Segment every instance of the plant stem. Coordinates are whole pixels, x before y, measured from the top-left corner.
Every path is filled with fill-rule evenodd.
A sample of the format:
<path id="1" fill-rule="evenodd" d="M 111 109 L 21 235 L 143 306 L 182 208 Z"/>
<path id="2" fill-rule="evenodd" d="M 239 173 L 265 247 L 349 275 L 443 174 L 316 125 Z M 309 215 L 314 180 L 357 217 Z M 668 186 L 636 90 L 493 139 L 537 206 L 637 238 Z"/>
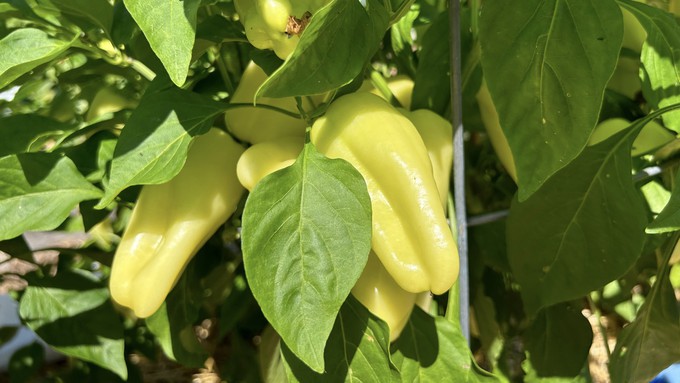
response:
<path id="1" fill-rule="evenodd" d="M 608 342 L 607 332 L 606 329 L 602 323 L 601 318 L 601 313 L 599 309 L 593 300 L 591 295 L 594 293 L 592 293 L 586 296 L 591 311 L 595 317 L 598 323 L 598 327 L 603 340 L 604 345 L 607 357 L 607 361 L 609 361 L 611 356 L 611 351 Z"/>

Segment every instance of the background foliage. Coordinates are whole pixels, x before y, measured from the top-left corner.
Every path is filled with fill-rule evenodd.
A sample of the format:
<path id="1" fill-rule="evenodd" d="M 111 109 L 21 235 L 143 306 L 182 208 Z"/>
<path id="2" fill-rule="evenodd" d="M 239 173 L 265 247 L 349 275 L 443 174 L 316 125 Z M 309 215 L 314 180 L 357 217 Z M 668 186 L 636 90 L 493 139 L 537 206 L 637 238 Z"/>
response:
<path id="1" fill-rule="evenodd" d="M 677 17 L 680 5 L 672 1 L 590 0 L 461 1 L 460 25 L 454 25 L 461 42 L 467 199 L 470 227 L 470 292 L 472 328 L 469 347 L 458 323 L 455 294 L 437 297 L 430 313 L 415 309 L 402 336 L 390 345 L 387 325 L 346 294 L 361 270 L 346 258 L 363 252 L 366 241 L 335 243 L 345 257 L 336 261 L 340 280 L 337 294 L 316 295 L 295 278 L 284 281 L 286 290 L 315 304 L 273 308 L 267 297 L 271 282 L 264 278 L 266 268 L 293 265 L 295 256 L 253 267 L 264 272 L 245 275 L 239 229 L 244 208 L 255 212 L 247 218 L 263 222 L 262 236 L 277 220 L 261 212 L 276 196 L 255 191 L 192 260 L 159 312 L 140 321 L 111 302 L 107 286 L 112 257 L 141 185 L 164 183 L 180 171 L 191 140 L 215 125 L 224 128 L 223 115 L 250 59 L 272 74 L 257 94 L 270 97 L 353 93 L 365 79 L 406 75 L 415 81 L 411 108 L 426 108 L 450 118 L 450 23 L 446 0 L 402 0 L 333 1 L 315 15 L 294 53 L 285 62 L 248 44 L 231 0 L 1 0 L 0 11 L 0 268 L 20 261 L 30 266 L 18 280 L 17 268 L 1 268 L 0 283 L 20 302 L 19 313 L 24 323 L 68 359 L 57 364 L 46 362 L 37 342 L 16 351 L 3 378 L 13 381 L 151 381 L 154 369 L 180 367 L 197 378 L 250 382 L 404 381 L 517 382 L 586 382 L 601 379 L 589 350 L 602 341 L 613 382 L 647 382 L 669 364 L 680 361 L 680 258 L 674 250 L 680 223 L 677 180 L 680 124 L 680 28 Z M 330 194 L 334 204 L 356 203 L 358 208 L 338 218 L 351 230 L 366 222 L 365 201 L 356 202 L 351 171 L 327 181 L 317 168 L 336 166 L 307 146 L 296 166 L 266 182 L 301 185 Z M 77 246 L 47 245 L 60 255 L 48 264 L 22 234 L 33 231 L 86 232 L 88 238 Z M 486 120 L 490 111 L 476 101 L 481 86 L 487 86 L 517 169 L 508 169 L 508 156 L 496 155 Z M 322 201 L 292 197 L 280 215 L 298 213 L 318 217 Z M 619 132 L 606 133 L 603 142 L 590 144 L 598 123 L 618 116 L 630 122 Z M 270 324 L 287 340 L 304 328 L 313 341 L 285 344 Z M 0 328 L 0 344 L 12 340 L 13 328 Z M 325 112 L 325 104 L 303 116 L 309 121 Z M 645 135 L 651 122 L 659 123 L 660 134 Z M 328 288 L 326 275 L 316 275 L 318 288 Z M 632 157 L 631 147 L 645 149 Z M 286 244 L 274 241 L 275 251 Z"/>

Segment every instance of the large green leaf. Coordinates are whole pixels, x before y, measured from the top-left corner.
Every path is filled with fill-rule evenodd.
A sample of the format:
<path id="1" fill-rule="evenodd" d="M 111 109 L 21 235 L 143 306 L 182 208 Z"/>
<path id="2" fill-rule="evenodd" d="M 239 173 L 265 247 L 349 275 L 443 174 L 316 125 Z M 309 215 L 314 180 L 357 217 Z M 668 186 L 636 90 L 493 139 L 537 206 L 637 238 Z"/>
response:
<path id="1" fill-rule="evenodd" d="M 586 363 L 593 338 L 592 328 L 589 322 L 580 311 L 580 306 L 568 303 L 561 303 L 541 310 L 523 336 L 533 367 L 539 376 L 558 377 L 575 377 L 580 373 Z"/>
<path id="2" fill-rule="evenodd" d="M 471 352 L 458 324 L 454 324 L 443 317 L 432 317 L 423 311 L 419 307 L 415 307 L 404 330 L 392 347 L 392 358 L 401 373 L 401 382 L 407 383 L 424 382 L 488 383 L 499 382 L 497 378 L 478 367 L 473 358 Z"/>
<path id="3" fill-rule="evenodd" d="M 20 315 L 28 326 L 53 348 L 65 354 L 91 362 L 114 372 L 123 379 L 128 378 L 124 355 L 123 327 L 109 300 L 108 288 L 97 281 L 88 273 L 81 271 L 60 270 L 55 277 L 29 278 L 29 284 L 20 301 Z"/>
<path id="4" fill-rule="evenodd" d="M 315 150 L 312 144 L 307 144 L 293 165 L 267 176 L 257 184 L 246 202 L 242 225 L 242 243 L 245 271 L 253 293 L 266 317 L 292 351 L 316 372 L 324 372 L 324 348 L 339 310 L 365 266 L 370 249 L 371 229 L 371 206 L 365 182 L 359 173 L 346 161 L 326 158 Z"/>
<path id="5" fill-rule="evenodd" d="M 42 116 L 34 114 L 18 114 L 0 118 L 0 136 L 7 138 L 0 141 L 0 157 L 8 155 L 41 150 L 43 145 L 52 140 L 65 135 L 65 133 L 76 129 L 67 124 Z"/>
<path id="6" fill-rule="evenodd" d="M 124 0 L 124 4 L 145 35 L 151 47 L 162 63 L 174 83 L 178 86 L 183 85 L 186 79 L 190 64 L 195 37 L 197 13 L 201 0 Z"/>
<path id="7" fill-rule="evenodd" d="M 32 28 L 23 28 L 14 31 L 3 38 L 0 42 L 0 90 L 19 77 L 40 65 L 53 59 L 69 48 L 77 36 L 70 41 L 59 40 L 51 37 L 45 32 L 41 30 Z"/>
<path id="8" fill-rule="evenodd" d="M 612 354 L 610 362 L 610 373 L 613 382 L 630 383 L 647 383 L 662 370 L 674 363 L 680 362 L 680 317 L 678 306 L 672 286 L 669 279 L 670 266 L 668 262 L 673 253 L 673 249 L 678 239 L 677 235 L 668 243 L 669 247 L 653 287 L 639 311 L 635 320 L 623 329 L 617 340 L 616 347 Z"/>
<path id="9" fill-rule="evenodd" d="M 326 368 L 324 374 L 313 371 L 294 355 L 286 345 L 282 343 L 282 353 L 289 383 L 301 382 L 308 383 L 363 382 L 373 382 L 377 383 L 398 382 L 398 372 L 390 360 L 389 347 L 389 330 L 386 324 L 373 315 L 352 296 L 350 295 L 338 314 L 332 331 L 329 337 L 324 355 Z"/>
<path id="10" fill-rule="evenodd" d="M 104 196 L 97 207 L 101 208 L 107 205 L 124 189 L 129 186 L 143 184 L 159 184 L 167 181 L 180 171 L 185 161 L 188 148 L 193 136 L 203 134 L 210 128 L 215 116 L 224 110 L 224 105 L 204 96 L 175 88 L 169 90 L 154 92 L 144 97 L 129 119 L 118 140 L 111 165 L 111 169 Z"/>
<path id="11" fill-rule="evenodd" d="M 359 1 L 350 1 L 336 0 L 316 13 L 303 33 L 295 50 L 285 63 L 266 80 L 257 92 L 257 96 L 280 97 L 317 94 L 326 92 L 351 82 L 365 67 L 368 61 L 377 49 L 388 25 L 388 15 L 383 5 L 377 0 L 368 0 L 365 9 Z"/>
<path id="12" fill-rule="evenodd" d="M 647 32 L 647 39 L 643 45 L 640 58 L 643 78 L 645 84 L 642 88 L 645 99 L 653 108 L 661 108 L 675 104 L 680 103 L 680 27 L 673 15 L 658 8 L 634 1 L 620 0 L 620 4 L 632 13 L 636 17 Z M 662 115 L 665 126 L 680 133 L 680 111 L 674 111 Z"/>
<path id="13" fill-rule="evenodd" d="M 643 125 L 653 116 L 638 121 L 631 127 L 595 146 L 587 147 L 578 158 L 557 173 L 537 192 L 524 202 L 513 201 L 507 225 L 508 256 L 512 270 L 521 287 L 526 309 L 529 314 L 535 313 L 541 308 L 560 302 L 578 298 L 620 276 L 633 264 L 640 254 L 644 243 L 647 220 L 644 204 L 632 182 L 630 153 L 632 142 Z"/>
<path id="14" fill-rule="evenodd" d="M 584 147 L 597 121 L 606 85 L 616 66 L 622 39 L 622 15 L 615 1 L 589 0 L 529 0 L 520 2 L 504 1 L 485 2 L 483 6 L 480 21 L 481 62 L 486 80 L 516 162 L 519 186 L 519 200 L 523 201 L 536 191 L 550 176 L 573 160 Z"/>
<path id="15" fill-rule="evenodd" d="M 33 230 L 52 230 L 65 220 L 73 208 L 81 201 L 99 198 L 102 192 L 88 182 L 78 171 L 71 160 L 59 154 L 45 153 L 26 153 L 0 158 L 0 218 L 0 240 L 16 237 L 26 231 Z"/>

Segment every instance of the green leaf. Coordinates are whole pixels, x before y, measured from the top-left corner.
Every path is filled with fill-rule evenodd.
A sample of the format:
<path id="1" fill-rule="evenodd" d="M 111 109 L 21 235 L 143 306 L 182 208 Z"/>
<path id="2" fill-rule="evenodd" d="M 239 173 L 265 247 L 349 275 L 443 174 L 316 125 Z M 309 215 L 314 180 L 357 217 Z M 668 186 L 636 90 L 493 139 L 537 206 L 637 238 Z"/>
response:
<path id="1" fill-rule="evenodd" d="M 203 134 L 209 130 L 216 115 L 223 111 L 224 105 L 209 98 L 189 91 L 174 88 L 165 91 L 155 92 L 145 96 L 130 117 L 121 133 L 115 149 L 104 197 L 96 207 L 101 208 L 106 206 L 124 189 L 133 185 L 165 183 L 180 171 L 185 161 L 188 148 L 193 136 Z"/>
<path id="2" fill-rule="evenodd" d="M 233 41 L 247 42 L 242 24 L 238 21 L 228 19 L 221 15 L 213 15 L 201 21 L 197 28 L 196 35 L 196 39 L 201 39 L 217 43 Z"/>
<path id="3" fill-rule="evenodd" d="M 586 363 L 593 338 L 592 328 L 589 322 L 582 314 L 578 306 L 568 303 L 561 303 L 541 310 L 523 336 L 533 367 L 539 376 L 572 377 L 577 376 L 581 371 Z"/>
<path id="4" fill-rule="evenodd" d="M 315 371 L 324 371 L 324 348 L 339 310 L 365 266 L 370 249 L 371 229 L 371 207 L 366 185 L 361 175 L 346 161 L 326 158 L 315 150 L 312 144 L 307 144 L 295 163 L 291 166 L 271 174 L 260 181 L 249 196 L 244 209 L 242 227 L 243 258 L 247 279 L 264 315 L 295 354 Z"/>
<path id="5" fill-rule="evenodd" d="M 109 35 L 111 30 L 113 18 L 113 6 L 106 0 L 50 0 L 52 4 L 64 13 L 76 17 L 75 22 L 86 31 L 90 28 L 86 27 L 90 25 L 99 28 Z M 86 21 L 88 25 L 79 22 L 81 19 Z"/>
<path id="6" fill-rule="evenodd" d="M 450 108 L 450 60 L 449 17 L 448 12 L 443 12 L 436 18 L 422 38 L 422 47 L 419 54 L 418 68 L 416 72 L 412 103 L 412 109 L 430 109 L 441 115 L 445 115 L 446 111 Z"/>
<path id="7" fill-rule="evenodd" d="M 43 116 L 35 114 L 18 114 L 0 118 L 0 136 L 8 138 L 0 141 L 0 157 L 12 154 L 37 151 L 41 150 L 43 146 L 51 140 L 64 136 L 68 132 L 76 130 L 69 125 Z"/>
<path id="8" fill-rule="evenodd" d="M 531 365 L 530 361 L 527 359 L 522 362 L 522 368 L 526 374 L 524 377 L 523 383 L 592 383 L 593 381 L 589 372 L 583 372 L 579 375 L 574 377 L 558 377 L 554 376 L 548 377 L 544 377 L 538 376 L 536 372 Z"/>
<path id="9" fill-rule="evenodd" d="M 478 367 L 473 358 L 466 340 L 463 336 L 459 325 L 451 322 L 442 317 L 432 317 L 419 308 L 415 307 L 407 324 L 399 338 L 392 346 L 392 359 L 401 373 L 401 382 L 443 382 L 450 381 L 451 377 L 456 377 L 456 383 L 483 383 L 500 382 L 497 378 Z"/>
<path id="10" fill-rule="evenodd" d="M 363 382 L 371 382 L 380 383 L 398 381 L 398 372 L 390 360 L 389 353 L 389 330 L 386 324 L 373 315 L 353 297 L 349 296 L 339 312 L 332 331 L 329 337 L 324 357 L 326 369 L 324 373 L 318 373 L 313 371 L 294 355 L 284 342 L 281 348 L 289 383 L 302 382 L 306 383 Z"/>
<path id="11" fill-rule="evenodd" d="M 632 142 L 640 129 L 652 116 L 640 120 L 627 129 L 594 146 L 587 147 L 579 157 L 548 180 L 541 189 L 524 202 L 513 200 L 507 226 L 508 257 L 514 274 L 521 287 L 521 291 L 527 313 L 533 314 L 543 307 L 583 296 L 625 273 L 640 255 L 645 239 L 644 228 L 647 223 L 646 210 L 638 192 L 633 186 L 630 153 Z"/>
<path id="12" fill-rule="evenodd" d="M 480 21 L 481 62 L 488 86 L 517 165 L 520 201 L 527 199 L 554 173 L 569 163 L 581 152 L 597 122 L 605 88 L 616 66 L 622 39 L 622 16 L 619 8 L 614 1 L 589 0 L 532 0 L 519 2 L 496 1 L 483 5 Z"/>
<path id="13" fill-rule="evenodd" d="M 201 0 L 124 0 L 124 4 L 148 40 L 152 49 L 161 61 L 173 82 L 178 86 L 182 86 L 186 79 L 190 64 L 195 37 L 197 11 Z"/>
<path id="14" fill-rule="evenodd" d="M 30 230 L 49 230 L 53 229 L 63 222 L 69 215 L 70 211 L 81 201 L 99 198 L 102 192 L 88 182 L 78 171 L 71 160 L 58 154 L 42 153 L 26 153 L 0 158 L 0 218 L 0 240 L 12 238 Z"/>
<path id="15" fill-rule="evenodd" d="M 146 319 L 147 328 L 154 334 L 164 353 L 170 358 L 185 366 L 198 368 L 203 366 L 208 355 L 199 343 L 194 330 L 194 325 L 198 318 L 201 305 L 201 301 L 197 299 L 197 294 L 200 294 L 198 279 L 194 272 L 195 262 L 191 262 L 183 273 L 177 284 L 170 293 L 161 307 L 151 316 Z"/>
<path id="16" fill-rule="evenodd" d="M 83 143 L 77 146 L 66 149 L 67 156 L 72 159 L 81 173 L 91 182 L 100 182 L 104 176 L 107 165 L 112 160 L 118 136 L 111 132 L 104 130 L 93 134 Z"/>
<path id="17" fill-rule="evenodd" d="M 680 317 L 678 306 L 672 286 L 669 279 L 670 266 L 668 262 L 673 253 L 673 249 L 678 240 L 678 235 L 674 235 L 668 243 L 668 248 L 655 282 L 643 305 L 638 312 L 636 320 L 624 327 L 619 336 L 610 360 L 610 374 L 613 382 L 632 383 L 647 383 L 661 371 L 673 363 L 680 362 Z"/>
<path id="18" fill-rule="evenodd" d="M 30 71 L 38 66 L 55 58 L 71 46 L 77 37 L 76 35 L 70 42 L 52 38 L 44 31 L 32 28 L 22 28 L 14 31 L 0 40 L 0 89 L 5 87 L 20 76 Z"/>
<path id="19" fill-rule="evenodd" d="M 680 82 L 678 78 L 678 72 L 680 72 L 680 27 L 672 14 L 652 6 L 632 1 L 620 0 L 620 4 L 634 15 L 647 32 L 647 39 L 643 45 L 640 58 L 642 73 L 646 86 L 642 87 L 644 97 L 651 107 L 656 109 L 680 103 Z M 680 132 L 680 111 L 673 111 L 662 116 L 665 125 L 676 132 Z"/>
<path id="20" fill-rule="evenodd" d="M 676 173 L 676 176 L 669 201 L 658 215 L 648 226 L 646 231 L 649 233 L 662 233 L 680 230 L 680 181 L 677 177 L 680 173 Z"/>
<path id="21" fill-rule="evenodd" d="M 55 277 L 29 278 L 29 284 L 20 301 L 20 315 L 27 325 L 52 347 L 63 353 L 95 364 L 112 371 L 125 380 L 128 376 L 124 355 L 123 327 L 109 300 L 108 288 L 94 279 L 91 274 L 77 270 L 60 269 Z"/>
<path id="22" fill-rule="evenodd" d="M 377 0 L 367 0 L 367 8 L 363 7 L 359 1 L 333 1 L 313 15 L 295 50 L 285 63 L 266 80 L 256 93 L 256 97 L 282 97 L 317 94 L 329 91 L 351 82 L 364 68 L 377 49 L 388 26 L 388 14 L 383 5 Z"/>

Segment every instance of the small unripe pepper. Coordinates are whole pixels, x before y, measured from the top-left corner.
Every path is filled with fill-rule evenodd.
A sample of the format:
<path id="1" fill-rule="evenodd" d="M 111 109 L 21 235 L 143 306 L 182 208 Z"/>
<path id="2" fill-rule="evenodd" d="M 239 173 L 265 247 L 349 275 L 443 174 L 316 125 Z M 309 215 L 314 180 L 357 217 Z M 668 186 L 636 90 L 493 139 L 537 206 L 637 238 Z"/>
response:
<path id="1" fill-rule="evenodd" d="M 236 163 L 244 148 L 223 131 L 213 128 L 207 133 L 194 139 L 188 153 L 185 165 L 175 177 L 164 184 L 144 186 L 140 194 L 114 257 L 110 280 L 110 289 L 113 300 L 119 304 L 129 308 L 139 317 L 147 317 L 153 314 L 161 305 L 181 274 L 188 262 L 235 210 L 244 190 L 236 178 Z"/>
<path id="2" fill-rule="evenodd" d="M 254 46 L 259 49 L 272 49 L 278 57 L 285 60 L 293 51 L 298 43 L 300 35 L 315 12 L 330 0 L 235 0 L 234 3 L 241 22 L 244 26 L 247 39 Z"/>
<path id="3" fill-rule="evenodd" d="M 311 130 L 311 140 L 319 152 L 331 158 L 343 158 L 352 164 L 362 175 L 367 184 L 372 206 L 372 247 L 386 269 L 401 288 L 412 293 L 431 291 L 436 294 L 443 294 L 452 286 L 458 276 L 458 254 L 455 242 L 446 220 L 427 149 L 417 130 L 411 121 L 381 98 L 366 92 L 358 92 L 340 97 L 331 104 L 325 115 L 316 120 Z"/>

